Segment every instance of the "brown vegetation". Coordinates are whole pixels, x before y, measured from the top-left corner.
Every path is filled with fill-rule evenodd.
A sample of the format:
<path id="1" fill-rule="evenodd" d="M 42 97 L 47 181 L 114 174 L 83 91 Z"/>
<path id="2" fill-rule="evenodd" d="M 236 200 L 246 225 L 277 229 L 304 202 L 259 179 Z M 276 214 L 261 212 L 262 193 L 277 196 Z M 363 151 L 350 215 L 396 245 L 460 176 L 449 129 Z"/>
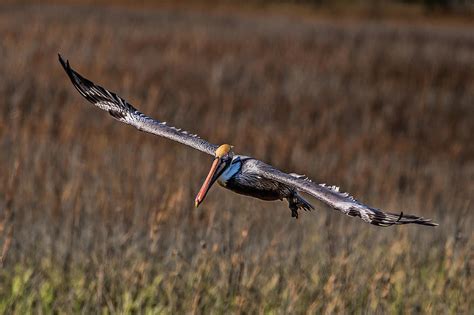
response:
<path id="1" fill-rule="evenodd" d="M 299 21 L 295 18 L 215 14 L 168 10 L 144 11 L 109 8 L 45 6 L 3 6 L 0 12 L 0 245 L 6 252 L 0 274 L 0 312 L 54 311 L 69 312 L 184 312 L 311 313 L 388 312 L 467 313 L 474 308 L 473 260 L 474 128 L 474 33 L 467 27 L 390 26 L 383 23 Z M 209 157 L 184 146 L 143 133 L 119 123 L 90 105 L 74 90 L 56 59 L 60 51 L 79 72 L 126 98 L 141 111 L 206 138 L 213 143 L 232 142 L 237 152 L 252 155 L 287 171 L 301 172 L 320 182 L 336 184 L 368 204 L 392 211 L 402 210 L 434 219 L 440 226 L 436 228 L 413 226 L 378 228 L 330 210 L 317 203 L 318 209 L 293 220 L 285 203 L 270 203 L 237 195 L 215 186 L 199 210 L 193 208 L 194 197 L 210 164 Z"/>

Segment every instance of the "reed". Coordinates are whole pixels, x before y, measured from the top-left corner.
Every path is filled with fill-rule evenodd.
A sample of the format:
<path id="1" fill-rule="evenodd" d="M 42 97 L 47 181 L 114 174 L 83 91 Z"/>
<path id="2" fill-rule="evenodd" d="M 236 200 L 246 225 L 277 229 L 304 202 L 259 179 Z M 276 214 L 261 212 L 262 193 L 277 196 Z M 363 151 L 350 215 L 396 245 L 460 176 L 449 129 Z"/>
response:
<path id="1" fill-rule="evenodd" d="M 177 10 L 128 10 L 115 7 L 4 6 L 0 12 L 0 246 L 3 250 L 0 272 L 0 313 L 298 313 L 470 313 L 474 307 L 472 208 L 474 168 L 472 138 L 474 122 L 474 36 L 469 26 L 430 26 L 363 21 L 299 20 L 276 15 L 268 16 Z M 214 143 L 232 143 L 238 153 L 253 155 L 286 171 L 306 174 L 316 181 L 339 185 L 362 201 L 387 210 L 409 212 L 432 218 L 441 225 L 436 228 L 413 226 L 381 229 L 342 215 L 316 203 L 317 209 L 293 220 L 285 203 L 258 201 L 214 187 L 200 208 L 195 209 L 192 203 L 211 161 L 204 155 L 183 146 L 139 132 L 115 121 L 83 100 L 72 87 L 56 59 L 60 51 L 78 71 L 129 100 L 143 112 L 196 134 Z"/>

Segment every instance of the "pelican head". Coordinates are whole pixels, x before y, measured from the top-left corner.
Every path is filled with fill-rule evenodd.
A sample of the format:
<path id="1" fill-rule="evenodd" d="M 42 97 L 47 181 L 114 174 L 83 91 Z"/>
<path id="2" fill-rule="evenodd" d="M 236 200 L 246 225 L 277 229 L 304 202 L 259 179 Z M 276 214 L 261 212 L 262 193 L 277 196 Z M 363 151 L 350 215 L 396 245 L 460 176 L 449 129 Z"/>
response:
<path id="1" fill-rule="evenodd" d="M 198 207 L 200 203 L 204 200 L 210 188 L 213 184 L 219 177 L 230 165 L 232 161 L 233 155 L 233 146 L 227 144 L 223 144 L 216 149 L 215 154 L 215 158 L 213 162 L 210 170 L 195 200 L 195 206 Z"/>

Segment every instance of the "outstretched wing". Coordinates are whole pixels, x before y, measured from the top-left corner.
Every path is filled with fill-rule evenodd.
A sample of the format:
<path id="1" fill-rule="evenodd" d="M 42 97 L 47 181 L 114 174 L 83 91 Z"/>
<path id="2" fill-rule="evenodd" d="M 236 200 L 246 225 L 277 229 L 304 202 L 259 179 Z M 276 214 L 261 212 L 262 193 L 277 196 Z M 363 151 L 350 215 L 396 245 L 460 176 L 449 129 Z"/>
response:
<path id="1" fill-rule="evenodd" d="M 384 212 L 382 210 L 370 207 L 359 202 L 347 193 L 340 192 L 338 187 L 315 183 L 306 177 L 294 174 L 287 174 L 267 165 L 265 163 L 263 167 L 259 167 L 257 171 L 264 177 L 293 187 L 297 190 L 311 195 L 333 208 L 340 211 L 345 214 L 354 217 L 358 217 L 368 223 L 379 226 L 385 226 L 408 224 L 418 224 L 430 226 L 436 226 L 439 225 L 430 221 L 432 220 L 412 215 L 402 213 L 397 214 Z"/>
<path id="2" fill-rule="evenodd" d="M 156 135 L 165 137 L 184 144 L 214 156 L 218 146 L 211 144 L 195 135 L 189 133 L 180 129 L 167 125 L 166 122 L 161 122 L 153 119 L 141 113 L 125 100 L 116 94 L 102 87 L 95 84 L 82 76 L 71 68 L 68 61 L 65 62 L 59 54 L 59 60 L 61 64 L 71 80 L 74 86 L 79 92 L 84 97 L 90 102 L 101 109 L 106 111 L 114 118 L 120 121 L 133 126 L 142 131 L 148 132 Z"/>

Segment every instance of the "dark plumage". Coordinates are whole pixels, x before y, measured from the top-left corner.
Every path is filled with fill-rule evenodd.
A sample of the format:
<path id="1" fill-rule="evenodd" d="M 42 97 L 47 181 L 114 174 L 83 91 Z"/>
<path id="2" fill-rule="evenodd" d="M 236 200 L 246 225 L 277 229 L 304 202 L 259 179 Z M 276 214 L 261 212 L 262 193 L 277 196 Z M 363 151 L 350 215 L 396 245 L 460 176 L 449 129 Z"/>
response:
<path id="1" fill-rule="evenodd" d="M 133 126 L 140 130 L 171 139 L 189 146 L 214 156 L 214 160 L 210 171 L 203 185 L 196 198 L 195 203 L 197 207 L 204 199 L 211 186 L 216 180 L 222 186 L 237 193 L 265 200 L 287 200 L 293 217 L 298 218 L 298 209 L 310 210 L 315 208 L 299 194 L 306 193 L 333 208 L 349 216 L 361 218 L 365 222 L 379 226 L 386 226 L 408 224 L 418 224 L 430 226 L 436 226 L 437 224 L 418 216 L 401 213 L 397 214 L 385 212 L 360 203 L 347 193 L 340 192 L 338 187 L 315 183 L 304 176 L 285 173 L 261 161 L 248 157 L 234 154 L 231 146 L 226 144 L 219 146 L 215 145 L 187 132 L 151 118 L 141 113 L 126 101 L 117 95 L 83 77 L 75 71 L 59 55 L 59 61 L 68 75 L 76 89 L 90 102 L 101 109 L 107 111 L 111 116 L 120 121 Z"/>

